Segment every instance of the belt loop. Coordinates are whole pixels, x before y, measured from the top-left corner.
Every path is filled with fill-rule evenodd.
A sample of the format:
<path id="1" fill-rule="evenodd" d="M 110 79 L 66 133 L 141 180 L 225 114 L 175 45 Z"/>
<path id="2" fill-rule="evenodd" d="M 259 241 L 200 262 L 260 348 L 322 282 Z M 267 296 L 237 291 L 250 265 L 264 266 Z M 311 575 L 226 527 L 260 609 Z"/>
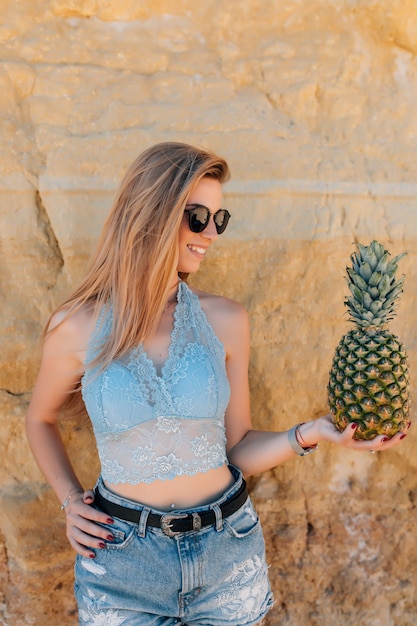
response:
<path id="1" fill-rule="evenodd" d="M 138 526 L 138 536 L 144 538 L 146 535 L 146 530 L 148 517 L 150 513 L 150 509 L 149 509 L 145 507 L 141 510 L 140 514 L 140 518 Z"/>
<path id="2" fill-rule="evenodd" d="M 220 508 L 217 504 L 213 504 L 210 508 L 214 511 L 216 520 L 216 531 L 219 532 L 223 530 L 223 518 L 222 513 Z"/>

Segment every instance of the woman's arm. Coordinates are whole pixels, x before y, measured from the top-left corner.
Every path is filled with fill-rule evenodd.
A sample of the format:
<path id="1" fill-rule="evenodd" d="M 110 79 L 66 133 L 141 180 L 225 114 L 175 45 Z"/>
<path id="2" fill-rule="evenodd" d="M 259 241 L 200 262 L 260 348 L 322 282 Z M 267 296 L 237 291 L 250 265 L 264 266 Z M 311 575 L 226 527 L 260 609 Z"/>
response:
<path id="1" fill-rule="evenodd" d="M 291 446 L 289 440 L 289 431 L 275 432 L 249 430 L 241 441 L 233 447 L 228 456 L 230 461 L 241 469 L 244 475 L 247 476 L 266 471 L 298 455 Z M 381 451 L 386 450 L 398 444 L 406 435 L 402 432 L 389 439 L 381 435 L 370 441 L 361 441 L 353 439 L 356 425 L 351 423 L 342 433 L 335 428 L 330 414 L 305 423 L 299 429 L 306 448 L 313 447 L 321 441 L 326 441 L 359 451 Z"/>
<path id="2" fill-rule="evenodd" d="M 82 555 L 93 557 L 95 553 L 90 549 L 104 546 L 103 539 L 111 540 L 107 531 L 93 522 L 109 523 L 108 516 L 96 510 L 90 506 L 94 499 L 92 490 L 84 491 L 71 464 L 58 428 L 58 417 L 59 411 L 68 396 L 79 383 L 83 369 L 80 355 L 81 341 L 85 331 L 85 314 L 77 314 L 58 325 L 48 336 L 44 343 L 43 354 L 40 368 L 26 416 L 26 431 L 30 446 L 38 464 L 61 503 L 65 503 L 64 507 L 67 519 L 67 536 L 73 548 Z"/>
<path id="3" fill-rule="evenodd" d="M 298 455 L 290 444 L 289 431 L 278 432 L 253 430 L 251 425 L 248 374 L 249 354 L 249 326 L 247 313 L 241 306 L 229 301 L 227 313 L 223 315 L 223 324 L 221 332 L 227 352 L 226 368 L 231 389 L 231 396 L 225 418 L 228 447 L 228 457 L 231 463 L 239 467 L 246 476 L 266 471 Z M 353 439 L 356 425 L 349 425 L 342 433 L 337 430 L 332 421 L 331 414 L 317 419 L 305 422 L 297 429 L 305 448 L 312 447 L 321 441 L 326 441 L 357 450 L 386 450 L 398 444 L 405 434 L 400 432 L 391 439 L 380 435 L 371 441 L 360 441 Z M 303 416 L 295 416 L 294 425 L 305 420 Z"/>

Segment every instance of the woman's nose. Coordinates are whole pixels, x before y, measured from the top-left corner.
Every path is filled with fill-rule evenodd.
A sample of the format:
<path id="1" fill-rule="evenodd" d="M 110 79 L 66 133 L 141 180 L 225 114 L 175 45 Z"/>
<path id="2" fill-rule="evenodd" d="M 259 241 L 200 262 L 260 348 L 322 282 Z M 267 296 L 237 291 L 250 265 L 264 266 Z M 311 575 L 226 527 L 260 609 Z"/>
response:
<path id="1" fill-rule="evenodd" d="M 211 214 L 210 217 L 209 222 L 207 226 L 202 233 L 203 235 L 212 240 L 217 238 L 218 236 L 213 214 Z"/>

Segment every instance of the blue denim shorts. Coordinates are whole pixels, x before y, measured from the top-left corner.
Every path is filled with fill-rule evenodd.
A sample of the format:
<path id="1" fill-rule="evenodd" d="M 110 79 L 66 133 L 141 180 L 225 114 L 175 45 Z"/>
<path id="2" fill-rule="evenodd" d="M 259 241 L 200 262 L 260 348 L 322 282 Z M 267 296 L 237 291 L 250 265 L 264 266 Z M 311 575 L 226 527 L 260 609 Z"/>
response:
<path id="1" fill-rule="evenodd" d="M 78 606 L 79 622 L 81 626 L 163 626 L 183 625 L 192 626 L 255 626 L 271 608 L 273 602 L 268 577 L 263 535 L 258 517 L 249 497 L 240 509 L 225 519 L 217 515 L 217 524 L 168 536 L 161 529 L 123 521 L 114 517 L 115 523 L 106 527 L 116 539 L 96 552 L 95 560 L 77 555 L 75 567 L 75 593 Z M 239 470 L 230 466 L 236 482 L 217 500 L 209 505 L 175 513 L 199 513 L 209 510 L 218 511 L 220 505 L 236 493 L 242 484 L 242 476 Z M 120 497 L 108 490 L 99 479 L 97 487 L 102 496 L 111 502 L 139 511 L 145 508 L 136 502 Z M 161 514 L 166 512 L 152 511 Z"/>

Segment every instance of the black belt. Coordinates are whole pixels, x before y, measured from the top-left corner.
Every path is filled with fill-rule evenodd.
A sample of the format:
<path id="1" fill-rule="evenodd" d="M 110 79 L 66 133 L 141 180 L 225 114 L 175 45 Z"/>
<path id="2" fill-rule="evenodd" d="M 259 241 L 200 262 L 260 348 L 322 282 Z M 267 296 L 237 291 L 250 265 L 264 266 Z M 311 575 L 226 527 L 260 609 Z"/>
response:
<path id="1" fill-rule="evenodd" d="M 202 528 L 216 523 L 216 516 L 214 510 L 210 509 L 199 513 L 180 514 L 182 513 L 167 513 L 162 515 L 149 512 L 147 518 L 146 525 L 151 527 L 160 528 L 168 536 L 172 537 L 176 535 L 174 534 L 192 531 L 197 531 Z M 95 503 L 101 510 L 110 515 L 126 521 L 138 524 L 145 509 L 137 510 L 114 503 L 103 497 L 97 489 L 95 491 Z M 227 518 L 239 509 L 245 502 L 248 496 L 247 486 L 245 480 L 242 480 L 242 484 L 238 491 L 225 502 L 219 506 L 223 518 Z"/>

